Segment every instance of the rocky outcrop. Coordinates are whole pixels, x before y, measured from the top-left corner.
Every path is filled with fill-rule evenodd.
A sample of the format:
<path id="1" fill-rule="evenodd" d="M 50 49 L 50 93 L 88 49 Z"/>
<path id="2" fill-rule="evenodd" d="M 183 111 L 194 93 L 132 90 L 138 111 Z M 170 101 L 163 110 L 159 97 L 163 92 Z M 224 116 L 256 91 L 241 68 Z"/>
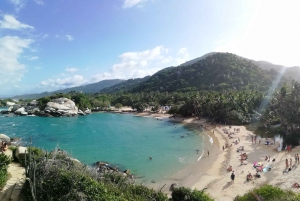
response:
<path id="1" fill-rule="evenodd" d="M 6 102 L 6 106 L 9 107 L 15 105 L 15 103 L 13 102 L 8 102 L 10 101 Z"/>
<path id="2" fill-rule="evenodd" d="M 3 141 L 7 143 L 10 143 L 10 137 L 8 137 L 8 136 L 4 134 L 0 134 L 0 141 L 2 142 Z"/>
<path id="3" fill-rule="evenodd" d="M 11 113 L 16 115 L 27 116 L 27 115 L 34 116 L 34 115 L 48 117 L 52 116 L 56 117 L 67 116 L 73 116 L 90 114 L 92 112 L 91 111 L 88 107 L 84 112 L 78 109 L 73 101 L 67 98 L 57 98 L 59 99 L 54 99 L 47 103 L 45 109 L 40 111 L 39 106 L 39 102 L 35 100 L 32 101 L 26 105 L 13 104 L 10 104 L 10 107 L 6 110 L 2 110 L 1 113 L 4 114 L 11 114 Z"/>
<path id="4" fill-rule="evenodd" d="M 45 109 L 43 110 L 47 113 L 49 113 L 54 116 L 73 116 L 78 114 L 78 109 L 73 101 L 69 99 L 65 98 L 57 98 L 59 99 L 55 99 L 47 103 L 47 105 Z"/>

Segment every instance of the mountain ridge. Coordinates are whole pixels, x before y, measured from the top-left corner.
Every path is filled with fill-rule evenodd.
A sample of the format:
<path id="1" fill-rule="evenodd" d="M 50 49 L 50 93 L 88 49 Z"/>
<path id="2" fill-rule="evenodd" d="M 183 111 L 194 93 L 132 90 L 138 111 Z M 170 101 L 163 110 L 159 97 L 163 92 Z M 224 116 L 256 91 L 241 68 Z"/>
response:
<path id="1" fill-rule="evenodd" d="M 287 67 L 280 65 L 274 64 L 270 62 L 261 60 L 257 61 L 239 56 L 231 53 L 211 52 L 201 56 L 183 63 L 178 66 L 174 67 L 167 67 L 157 72 L 151 76 L 147 76 L 143 78 L 139 78 L 124 80 L 115 79 L 109 80 L 103 80 L 99 82 L 83 86 L 74 87 L 50 92 L 45 92 L 37 94 L 25 94 L 12 97 L 15 99 L 34 99 L 50 95 L 56 93 L 67 93 L 73 91 L 87 93 L 108 93 L 119 92 L 134 91 L 138 91 L 138 84 L 141 91 L 142 89 L 141 85 L 146 84 L 150 80 L 155 78 L 152 76 L 158 76 L 162 74 L 168 74 L 168 72 L 172 72 L 179 69 L 182 70 L 190 67 L 188 66 L 197 65 L 204 61 L 208 58 L 212 58 L 216 55 L 230 55 L 235 58 L 235 62 L 239 63 L 242 65 L 249 65 L 244 62 L 248 61 L 258 67 L 262 70 L 268 71 L 272 71 L 272 68 L 275 72 L 282 74 L 281 76 L 289 79 L 293 79 L 300 82 L 300 67 L 296 66 L 292 67 Z M 203 89 L 208 90 L 213 87 L 197 87 L 194 88 L 189 90 L 196 90 Z M 213 68 L 217 68 L 219 67 L 207 63 L 207 65 L 210 65 L 213 72 Z M 180 77 L 173 76 L 173 82 Z M 197 73 L 197 68 L 192 70 Z M 155 90 L 160 90 L 160 86 L 158 89 L 156 86 Z M 188 79 L 184 81 L 189 83 Z M 191 78 L 195 76 L 196 75 L 191 75 Z M 227 76 L 231 76 L 227 72 Z M 163 85 L 163 81 L 159 84 Z M 100 87 L 99 83 L 103 83 Z M 104 83 L 111 83 L 106 85 Z M 177 83 L 179 88 L 180 84 Z M 225 87 L 226 83 L 223 84 Z M 222 63 L 218 65 L 223 65 Z M 181 72 L 176 72 L 177 74 Z M 213 63 L 213 59 L 211 62 Z M 165 86 L 161 86 L 163 88 Z M 231 64 L 235 65 L 234 63 Z M 214 83 L 211 84 L 214 85 Z"/>

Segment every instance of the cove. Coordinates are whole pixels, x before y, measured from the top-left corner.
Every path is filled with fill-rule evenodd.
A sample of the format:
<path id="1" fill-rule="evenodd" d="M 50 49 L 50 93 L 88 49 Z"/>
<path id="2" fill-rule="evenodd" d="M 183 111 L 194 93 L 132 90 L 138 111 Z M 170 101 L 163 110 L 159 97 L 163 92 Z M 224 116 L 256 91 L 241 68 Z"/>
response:
<path id="1" fill-rule="evenodd" d="M 56 146 L 66 151 L 73 157 L 90 166 L 97 161 L 105 161 L 117 166 L 121 170 L 130 169 L 133 174 L 143 182 L 157 181 L 166 178 L 179 171 L 187 165 L 195 163 L 199 158 L 205 149 L 205 144 L 209 143 L 210 137 L 205 133 L 198 133 L 194 130 L 186 127 L 180 124 L 175 124 L 169 121 L 152 118 L 134 116 L 129 114 L 95 113 L 86 116 L 53 118 L 21 116 L 6 117 L 2 116 L 0 120 L 1 127 L 0 132 L 12 137 L 20 137 L 22 145 L 28 145 L 31 136 L 33 145 L 49 151 L 53 150 Z M 195 152 L 199 148 L 199 155 Z M 149 160 L 150 155 L 153 159 Z"/>

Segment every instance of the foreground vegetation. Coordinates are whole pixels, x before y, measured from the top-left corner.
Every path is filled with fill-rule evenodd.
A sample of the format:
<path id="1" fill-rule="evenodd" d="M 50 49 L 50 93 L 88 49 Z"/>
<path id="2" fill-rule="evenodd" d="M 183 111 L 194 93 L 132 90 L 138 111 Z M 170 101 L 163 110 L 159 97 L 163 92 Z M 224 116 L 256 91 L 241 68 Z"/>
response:
<path id="1" fill-rule="evenodd" d="M 144 201 L 148 201 L 152 200 L 159 201 L 214 201 L 203 191 L 193 190 L 183 187 L 175 188 L 172 193 L 170 198 L 165 194 L 159 190 L 153 190 L 139 184 L 135 184 L 133 180 L 119 172 L 109 173 L 99 173 L 94 168 L 88 167 L 71 158 L 66 153 L 57 150 L 50 153 L 44 152 L 35 148 L 30 148 L 26 158 L 26 182 L 22 192 L 26 200 L 32 200 L 78 200 L 95 201 L 99 200 L 108 201 Z M 287 201 L 300 200 L 300 194 L 287 190 L 283 190 L 277 187 L 269 185 L 264 185 L 250 191 L 242 196 L 238 196 L 233 200 L 238 201 L 256 201 L 260 200 L 269 201 L 278 201 L 285 200 Z"/>
<path id="2" fill-rule="evenodd" d="M 98 173 L 95 168 L 88 167 L 71 158 L 66 153 L 57 150 L 48 154 L 47 152 L 43 153 L 34 149 L 30 148 L 25 161 L 27 181 L 23 190 L 24 197 L 30 200 L 38 201 L 36 200 L 69 200 L 114 201 L 140 200 L 138 201 L 149 200 L 164 201 L 168 200 L 181 201 L 212 201 L 203 191 L 192 191 L 186 188 L 179 188 L 173 191 L 172 198 L 169 199 L 166 194 L 158 190 L 151 189 L 139 184 L 135 184 L 129 177 L 120 172 L 108 173 Z"/>
<path id="3" fill-rule="evenodd" d="M 300 194 L 287 190 L 283 190 L 277 187 L 269 185 L 265 185 L 258 188 L 256 188 L 250 191 L 244 195 L 242 196 L 238 196 L 233 200 L 236 201 L 261 201 L 259 200 L 268 201 L 293 201 L 300 200 Z"/>
<path id="4" fill-rule="evenodd" d="M 0 153 L 0 189 L 2 189 L 6 183 L 6 180 L 7 182 L 9 176 L 8 173 L 8 165 L 10 164 L 11 160 L 9 157 L 4 154 Z"/>

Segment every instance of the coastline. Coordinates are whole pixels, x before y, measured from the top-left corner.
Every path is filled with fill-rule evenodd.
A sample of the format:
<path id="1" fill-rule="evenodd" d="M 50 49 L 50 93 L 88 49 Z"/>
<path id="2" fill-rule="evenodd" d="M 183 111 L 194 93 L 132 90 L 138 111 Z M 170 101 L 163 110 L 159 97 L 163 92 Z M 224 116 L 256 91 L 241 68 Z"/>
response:
<path id="1" fill-rule="evenodd" d="M 188 188 L 201 190 L 206 187 L 212 182 L 219 179 L 222 167 L 225 167 L 227 164 L 225 159 L 228 158 L 228 154 L 230 154 L 230 150 L 223 152 L 221 146 L 227 142 L 225 138 L 218 133 L 212 131 L 216 127 L 204 121 L 206 119 L 182 118 L 183 117 L 170 118 L 172 115 L 166 114 L 144 112 L 142 113 L 131 113 L 132 115 L 144 117 L 150 117 L 163 120 L 182 124 L 189 127 L 193 129 L 197 132 L 199 128 L 197 127 L 201 127 L 212 140 L 214 142 L 209 145 L 205 143 L 205 147 L 204 153 L 199 153 L 199 160 L 194 163 L 188 165 L 176 173 L 168 177 L 163 179 L 156 183 L 145 184 L 149 187 L 154 189 L 161 190 L 169 195 L 172 193 L 169 188 L 174 182 L 179 186 L 189 187 Z M 209 155 L 208 157 L 207 151 L 209 151 Z"/>
<path id="2" fill-rule="evenodd" d="M 169 187 L 173 183 L 193 189 L 201 190 L 205 188 L 205 192 L 214 200 L 231 201 L 238 195 L 243 195 L 249 191 L 262 185 L 267 184 L 273 185 L 285 190 L 291 190 L 296 192 L 300 191 L 299 189 L 293 188 L 293 184 L 300 181 L 300 171 L 299 164 L 295 164 L 294 155 L 300 153 L 300 146 L 296 147 L 290 152 L 282 151 L 278 151 L 280 143 L 274 139 L 268 138 L 261 138 L 257 136 L 251 131 L 247 130 L 245 126 L 223 125 L 217 125 L 213 126 L 208 123 L 203 122 L 204 119 L 184 118 L 175 118 L 169 119 L 170 115 L 163 114 L 139 113 L 133 115 L 142 116 L 151 116 L 155 118 L 160 118 L 165 120 L 189 125 L 193 124 L 198 125 L 202 124 L 205 129 L 207 134 L 213 138 L 213 144 L 209 147 L 210 157 L 205 152 L 201 159 L 194 164 L 189 165 L 170 177 L 162 180 L 159 183 L 149 184 L 147 186 L 157 190 L 161 190 L 170 195 Z M 251 181 L 246 181 L 246 177 L 248 173 L 255 174 L 257 169 L 253 166 L 255 162 L 262 163 L 264 167 L 260 178 L 255 178 Z M 292 160 L 292 166 L 291 171 L 286 171 L 285 159 Z M 235 179 L 233 183 L 230 178 L 232 171 L 227 171 L 228 165 L 231 165 L 235 174 Z M 249 156 L 242 166 L 240 159 L 241 153 L 245 153 Z M 243 145 L 245 151 L 237 152 L 237 149 Z M 229 147 L 223 151 L 222 146 L 229 143 Z M 231 138 L 223 131 L 232 132 Z M 271 160 L 264 160 L 267 155 Z M 251 141 L 257 137 L 257 141 Z M 232 142 L 238 141 L 237 145 Z M 267 145 L 267 141 L 272 143 Z M 273 158 L 276 161 L 272 162 Z"/>
<path id="3" fill-rule="evenodd" d="M 293 184 L 300 181 L 300 168 L 295 164 L 294 157 L 295 154 L 300 154 L 300 146 L 295 148 L 290 152 L 283 151 L 279 152 L 277 149 L 280 145 L 275 139 L 268 138 L 268 139 L 257 137 L 257 143 L 251 141 L 256 135 L 251 131 L 247 130 L 245 126 L 223 125 L 212 125 L 206 122 L 204 118 L 200 119 L 190 118 L 170 118 L 171 115 L 146 112 L 142 113 L 118 112 L 114 113 L 119 113 L 130 114 L 136 116 L 141 116 L 159 119 L 162 121 L 167 121 L 179 123 L 195 129 L 196 133 L 201 124 L 207 134 L 214 142 L 206 146 L 202 158 L 194 163 L 186 166 L 176 173 L 155 183 L 142 183 L 145 185 L 156 190 L 160 190 L 169 195 L 172 193 L 168 190 L 172 183 L 193 189 L 201 190 L 206 188 L 205 192 L 209 194 L 215 201 L 222 200 L 232 200 L 239 195 L 243 195 L 252 189 L 260 186 L 264 184 L 268 184 L 276 186 L 286 190 L 291 190 L 300 193 L 300 189 L 293 188 Z M 251 181 L 246 182 L 246 175 L 249 173 L 255 174 L 256 170 L 253 166 L 254 162 L 258 162 L 271 167 L 270 171 L 267 170 L 261 173 L 261 178 L 256 178 Z M 244 153 L 248 154 L 248 158 L 243 166 L 241 166 L 240 157 L 241 152 L 236 151 L 240 146 L 244 146 Z M 292 160 L 292 166 L 291 171 L 285 172 L 285 159 Z M 232 166 L 236 176 L 233 184 L 230 178 L 231 172 L 227 171 L 228 165 Z M 222 146 L 228 143 L 233 146 L 223 151 Z M 225 128 L 229 132 L 233 133 L 231 139 L 224 131 Z M 265 160 L 266 155 L 275 160 L 275 162 Z M 207 157 L 206 148 L 209 150 L 211 156 Z M 267 145 L 264 143 L 271 140 L 271 144 Z M 233 141 L 238 141 L 238 144 L 234 144 Z M 201 156 L 202 152 L 197 155 Z"/>

